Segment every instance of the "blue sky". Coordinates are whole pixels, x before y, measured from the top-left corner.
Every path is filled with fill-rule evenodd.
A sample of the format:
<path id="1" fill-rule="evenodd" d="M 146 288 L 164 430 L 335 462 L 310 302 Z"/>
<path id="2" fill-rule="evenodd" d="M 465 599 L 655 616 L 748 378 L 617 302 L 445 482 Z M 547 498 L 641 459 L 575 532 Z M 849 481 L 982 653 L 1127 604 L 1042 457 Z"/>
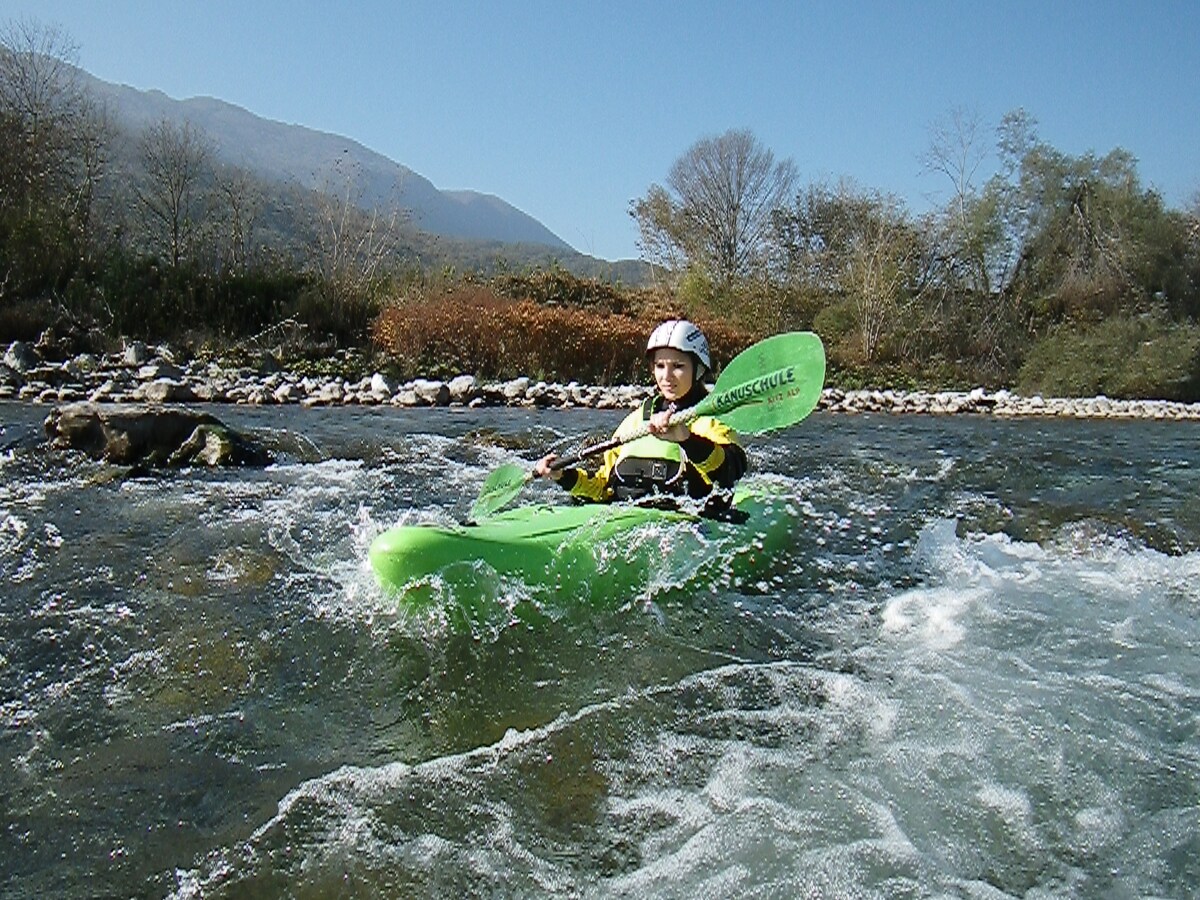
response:
<path id="1" fill-rule="evenodd" d="M 665 179 L 671 163 L 699 138 L 746 127 L 779 158 L 793 158 L 804 182 L 852 178 L 863 187 L 894 193 L 918 213 L 945 196 L 947 183 L 921 169 L 933 125 L 960 107 L 991 129 L 1006 112 L 1022 106 L 1037 119 L 1041 138 L 1068 154 L 1124 148 L 1136 156 L 1144 184 L 1160 190 L 1169 205 L 1182 208 L 1200 191 L 1200 3 L 1195 0 L 991 0 L 987 2 L 623 2 L 423 2 L 264 0 L 0 0 L 0 22 L 22 18 L 59 26 L 78 46 L 81 65 L 100 78 L 177 97 L 214 96 L 260 115 L 344 135 L 407 166 L 444 189 L 469 189 L 494 194 L 535 217 L 578 250 L 608 259 L 636 256 L 636 229 L 627 212 L 629 202 Z"/>

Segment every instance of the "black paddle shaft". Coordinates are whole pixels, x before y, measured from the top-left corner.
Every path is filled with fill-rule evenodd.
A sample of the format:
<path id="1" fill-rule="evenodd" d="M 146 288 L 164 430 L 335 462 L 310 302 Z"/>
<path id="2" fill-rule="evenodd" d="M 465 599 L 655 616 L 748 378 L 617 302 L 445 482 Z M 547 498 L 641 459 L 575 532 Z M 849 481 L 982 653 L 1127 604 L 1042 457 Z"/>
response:
<path id="1" fill-rule="evenodd" d="M 575 453 L 556 460 L 549 466 L 551 471 L 559 471 L 573 465 L 585 459 L 649 434 L 648 426 L 644 426 L 632 434 L 624 437 L 614 437 L 602 442 L 585 447 Z M 672 407 L 667 407 L 673 411 L 669 421 L 670 425 L 685 423 L 699 417 L 698 406 L 686 410 L 675 412 Z"/>

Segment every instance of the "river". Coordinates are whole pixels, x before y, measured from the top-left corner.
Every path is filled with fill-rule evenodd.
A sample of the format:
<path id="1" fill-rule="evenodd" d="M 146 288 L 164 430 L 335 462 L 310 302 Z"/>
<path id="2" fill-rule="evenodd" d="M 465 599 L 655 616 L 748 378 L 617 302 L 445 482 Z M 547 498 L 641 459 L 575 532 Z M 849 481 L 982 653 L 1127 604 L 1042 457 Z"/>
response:
<path id="1" fill-rule="evenodd" d="M 41 446 L 43 407 L 0 403 L 0 764 L 0 895 L 7 897 L 1070 897 L 1191 897 L 1200 877 L 1200 424 L 815 414 L 794 429 L 750 442 L 752 469 L 795 498 L 794 541 L 770 575 L 751 585 L 675 591 L 668 576 L 640 594 L 521 623 L 454 631 L 435 611 L 407 616 L 375 583 L 365 557 L 371 537 L 398 522 L 463 519 L 489 470 L 564 440 L 608 432 L 621 413 L 561 410 L 213 408 L 215 415 L 271 445 L 278 461 L 265 469 L 131 474 Z M 557 487 L 535 482 L 524 498 L 558 502 Z"/>

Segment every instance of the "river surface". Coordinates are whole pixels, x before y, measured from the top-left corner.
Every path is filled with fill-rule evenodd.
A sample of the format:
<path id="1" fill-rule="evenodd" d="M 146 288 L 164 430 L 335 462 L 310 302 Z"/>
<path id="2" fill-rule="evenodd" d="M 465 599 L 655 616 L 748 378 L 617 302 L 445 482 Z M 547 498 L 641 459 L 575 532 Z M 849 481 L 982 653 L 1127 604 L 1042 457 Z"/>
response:
<path id="1" fill-rule="evenodd" d="M 463 519 L 492 468 L 611 430 L 622 414 L 584 411 L 213 408 L 218 417 L 270 444 L 278 461 L 267 469 L 132 474 L 41 446 L 43 407 L 0 403 L 0 897 L 1105 897 L 1195 897 L 1200 874 L 1200 424 L 815 415 L 788 432 L 750 442 L 753 471 L 794 498 L 792 544 L 761 581 L 675 589 L 689 563 L 676 559 L 639 594 L 583 607 L 556 601 L 535 624 L 510 624 L 504 608 L 531 600 L 518 583 L 503 586 L 497 617 L 471 631 L 455 630 L 437 608 L 410 615 L 376 585 L 365 556 L 371 537 L 396 523 Z M 536 482 L 523 497 L 559 502 L 557 487 Z"/>

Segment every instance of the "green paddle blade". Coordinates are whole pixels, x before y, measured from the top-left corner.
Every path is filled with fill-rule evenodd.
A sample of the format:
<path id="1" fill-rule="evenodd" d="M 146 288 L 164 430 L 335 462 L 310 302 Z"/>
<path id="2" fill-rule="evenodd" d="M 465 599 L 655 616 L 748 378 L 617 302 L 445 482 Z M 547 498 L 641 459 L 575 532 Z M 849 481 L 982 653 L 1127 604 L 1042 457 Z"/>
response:
<path id="1" fill-rule="evenodd" d="M 825 353 L 820 337 L 810 332 L 795 332 L 776 335 L 755 344 L 736 356 L 723 370 L 708 398 L 697 407 L 704 407 L 711 401 L 713 413 L 736 431 L 746 434 L 760 434 L 793 425 L 804 419 L 817 406 L 823 389 L 825 370 Z"/>
<path id="2" fill-rule="evenodd" d="M 531 470 L 514 463 L 508 463 L 499 467 L 488 476 L 478 497 L 471 510 L 471 518 L 476 521 L 499 510 L 514 498 L 532 477 Z"/>

